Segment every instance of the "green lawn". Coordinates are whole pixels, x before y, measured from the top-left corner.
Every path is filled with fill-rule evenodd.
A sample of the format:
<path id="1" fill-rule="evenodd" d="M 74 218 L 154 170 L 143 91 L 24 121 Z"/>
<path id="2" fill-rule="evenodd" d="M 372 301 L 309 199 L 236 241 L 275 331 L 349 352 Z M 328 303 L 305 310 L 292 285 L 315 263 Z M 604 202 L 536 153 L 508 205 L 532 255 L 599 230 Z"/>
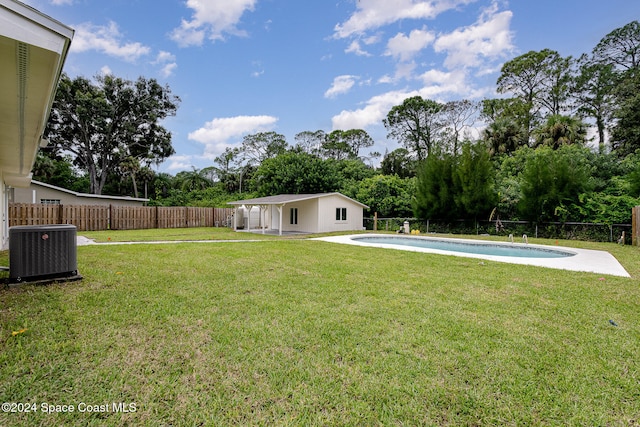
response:
<path id="1" fill-rule="evenodd" d="M 612 252 L 632 275 L 631 279 L 425 254 L 294 239 L 271 239 L 259 242 L 179 243 L 168 245 L 114 245 L 78 247 L 78 259 L 83 281 L 43 286 L 23 286 L 0 290 L 0 401 L 36 404 L 37 413 L 0 413 L 0 425 L 217 425 L 588 425 L 637 426 L 640 422 L 640 250 L 611 244 L 559 242 Z M 45 405 L 74 405 L 74 413 L 42 413 Z M 135 404 L 135 412 L 115 412 L 112 404 Z M 153 230 L 147 240 L 165 240 L 164 230 Z M 126 232 L 112 232 L 111 239 L 130 240 Z M 89 404 L 104 412 L 82 412 Z M 208 240 L 217 230 L 206 229 Z"/>

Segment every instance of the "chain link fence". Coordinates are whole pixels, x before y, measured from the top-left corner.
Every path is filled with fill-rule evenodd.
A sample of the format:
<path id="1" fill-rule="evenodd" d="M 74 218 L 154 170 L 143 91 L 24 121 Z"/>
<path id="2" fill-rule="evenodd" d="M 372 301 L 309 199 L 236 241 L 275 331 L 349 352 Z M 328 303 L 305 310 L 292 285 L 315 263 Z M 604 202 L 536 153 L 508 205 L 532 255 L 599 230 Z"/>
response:
<path id="1" fill-rule="evenodd" d="M 607 224 L 572 222 L 550 222 L 536 223 L 524 221 L 495 220 L 491 221 L 485 220 L 476 221 L 470 220 L 419 220 L 415 218 L 377 218 L 377 231 L 400 231 L 405 221 L 409 222 L 411 230 L 418 230 L 422 233 L 465 234 L 508 236 L 513 235 L 517 239 L 521 239 L 523 235 L 541 238 L 591 241 L 602 242 L 619 242 L 622 237 L 625 244 L 631 245 L 632 241 L 632 224 Z M 368 230 L 374 230 L 374 218 L 364 218 L 364 227 Z"/>

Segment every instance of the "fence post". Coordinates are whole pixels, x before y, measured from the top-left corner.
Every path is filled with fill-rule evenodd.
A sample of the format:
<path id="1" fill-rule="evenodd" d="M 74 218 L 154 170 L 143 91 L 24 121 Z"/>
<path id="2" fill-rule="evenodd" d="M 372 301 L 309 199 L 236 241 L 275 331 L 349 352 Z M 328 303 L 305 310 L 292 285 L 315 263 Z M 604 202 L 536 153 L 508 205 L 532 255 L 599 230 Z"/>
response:
<path id="1" fill-rule="evenodd" d="M 610 242 L 613 242 L 613 224 L 611 224 L 609 225 L 610 231 Z"/>
<path id="2" fill-rule="evenodd" d="M 637 246 L 639 245 L 638 236 L 639 231 L 638 228 L 639 224 L 638 223 L 638 215 L 640 211 L 640 206 L 635 206 L 637 207 L 632 208 L 632 244 L 633 246 Z"/>
<path id="3" fill-rule="evenodd" d="M 377 210 L 375 213 L 374 211 L 373 226 L 373 231 L 377 231 L 377 219 L 378 215 Z"/>

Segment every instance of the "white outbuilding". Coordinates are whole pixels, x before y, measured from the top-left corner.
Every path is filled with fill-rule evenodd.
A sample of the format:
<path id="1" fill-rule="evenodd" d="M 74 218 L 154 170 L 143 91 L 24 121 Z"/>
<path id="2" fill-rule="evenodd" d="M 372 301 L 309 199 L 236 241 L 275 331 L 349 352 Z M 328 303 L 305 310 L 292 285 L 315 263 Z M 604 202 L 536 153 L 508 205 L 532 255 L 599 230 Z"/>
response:
<path id="1" fill-rule="evenodd" d="M 286 194 L 229 202 L 234 208 L 234 230 L 258 231 L 282 234 L 287 233 L 317 233 L 339 231 L 354 231 L 363 229 L 363 213 L 367 206 L 340 193 L 332 193 L 308 194 Z"/>

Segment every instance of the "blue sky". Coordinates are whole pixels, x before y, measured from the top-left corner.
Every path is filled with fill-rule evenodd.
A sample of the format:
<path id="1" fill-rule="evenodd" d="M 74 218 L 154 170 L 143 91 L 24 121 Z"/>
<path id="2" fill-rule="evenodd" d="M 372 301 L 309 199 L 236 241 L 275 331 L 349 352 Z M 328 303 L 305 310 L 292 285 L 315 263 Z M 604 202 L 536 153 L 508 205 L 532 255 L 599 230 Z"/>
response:
<path id="1" fill-rule="evenodd" d="M 30 5 L 77 30 L 64 69 L 72 77 L 109 73 L 132 80 L 142 75 L 168 85 L 182 100 L 177 115 L 163 123 L 172 133 L 176 154 L 155 169 L 173 174 L 183 170 L 207 168 L 225 148 L 240 145 L 244 135 L 270 130 L 283 134 L 290 145 L 295 145 L 295 134 L 305 131 L 363 128 L 377 141 L 372 149 L 383 153 L 400 147 L 396 141 L 387 139 L 382 120 L 390 109 L 407 97 L 418 95 L 438 101 L 495 97 L 495 85 L 502 63 L 531 50 L 554 49 L 564 56 L 586 54 L 610 31 L 640 18 L 640 0 L 347 0 L 79 0 L 27 0 Z"/>

